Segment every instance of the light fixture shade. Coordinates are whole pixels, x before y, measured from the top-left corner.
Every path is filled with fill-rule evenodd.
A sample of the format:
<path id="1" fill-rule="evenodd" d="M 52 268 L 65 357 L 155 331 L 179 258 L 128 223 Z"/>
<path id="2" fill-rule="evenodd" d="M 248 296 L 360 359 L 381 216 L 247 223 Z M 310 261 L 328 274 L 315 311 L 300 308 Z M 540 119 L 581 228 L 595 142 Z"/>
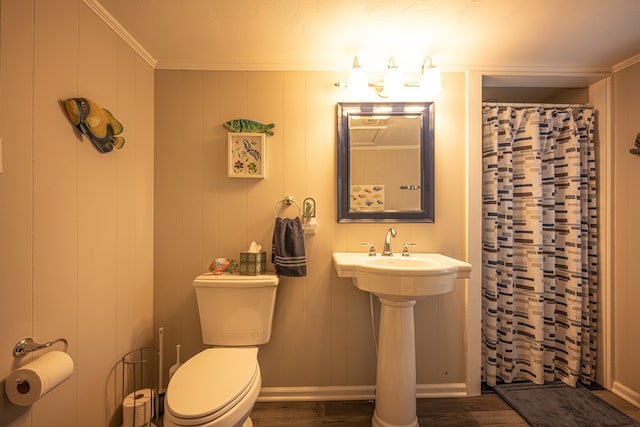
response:
<path id="1" fill-rule="evenodd" d="M 359 65 L 357 55 L 354 59 L 353 66 L 349 74 L 347 84 L 348 93 L 349 97 L 354 98 L 362 98 L 367 96 L 369 90 L 368 83 L 368 79 L 365 70 Z"/>
<path id="2" fill-rule="evenodd" d="M 385 97 L 393 97 L 401 95 L 404 92 L 405 84 L 404 76 L 401 70 L 396 66 L 393 56 L 389 61 L 388 69 L 384 76 L 383 89 L 381 95 Z"/>
<path id="3" fill-rule="evenodd" d="M 413 99 L 417 98 L 429 101 L 434 99 L 442 90 L 442 84 L 440 71 L 432 63 L 431 57 L 426 57 L 423 63 L 421 77 L 419 82 L 405 82 L 404 74 L 396 64 L 393 56 L 388 61 L 387 71 L 382 82 L 378 81 L 369 84 L 366 72 L 359 64 L 357 56 L 354 56 L 353 65 L 348 77 L 347 82 L 343 81 L 335 82 L 335 86 L 348 89 L 348 97 L 354 99 L 367 99 L 375 94 L 384 98 L 393 98 L 400 99 L 405 96 Z M 411 92 L 406 88 L 412 88 Z M 419 88 L 416 92 L 413 88 Z"/>
<path id="4" fill-rule="evenodd" d="M 441 93 L 442 89 L 441 74 L 438 68 L 432 65 L 429 57 L 429 64 L 427 67 L 423 67 L 423 71 L 420 82 L 420 91 L 423 96 L 429 99 L 434 97 Z"/>

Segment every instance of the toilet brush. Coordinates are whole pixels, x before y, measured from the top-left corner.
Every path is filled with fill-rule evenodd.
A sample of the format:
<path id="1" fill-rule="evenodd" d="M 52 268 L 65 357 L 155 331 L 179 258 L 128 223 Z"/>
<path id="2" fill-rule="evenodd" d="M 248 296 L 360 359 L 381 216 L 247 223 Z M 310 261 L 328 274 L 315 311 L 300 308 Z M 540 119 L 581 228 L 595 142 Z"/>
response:
<path id="1" fill-rule="evenodd" d="M 180 353 L 181 345 L 179 344 L 177 345 L 176 346 L 176 363 L 170 367 L 169 372 L 169 380 L 174 375 L 177 370 L 182 364 L 180 360 Z"/>
<path id="2" fill-rule="evenodd" d="M 157 413 L 158 417 L 164 414 L 164 399 L 166 391 L 164 387 L 163 375 L 164 363 L 164 327 L 159 327 L 159 346 L 158 359 L 159 357 L 158 366 L 158 391 L 156 397 L 157 401 L 155 406 Z"/>

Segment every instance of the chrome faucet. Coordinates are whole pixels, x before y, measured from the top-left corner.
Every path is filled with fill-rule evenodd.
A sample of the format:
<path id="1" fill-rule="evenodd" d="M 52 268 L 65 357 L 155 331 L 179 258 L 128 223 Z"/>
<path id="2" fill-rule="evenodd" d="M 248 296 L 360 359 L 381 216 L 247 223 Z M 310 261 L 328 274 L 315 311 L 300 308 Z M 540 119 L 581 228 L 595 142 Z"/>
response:
<path id="1" fill-rule="evenodd" d="M 386 234 L 384 242 L 384 246 L 383 250 L 381 254 L 383 256 L 392 256 L 393 254 L 391 247 L 391 237 L 396 237 L 397 235 L 395 228 L 389 228 Z"/>

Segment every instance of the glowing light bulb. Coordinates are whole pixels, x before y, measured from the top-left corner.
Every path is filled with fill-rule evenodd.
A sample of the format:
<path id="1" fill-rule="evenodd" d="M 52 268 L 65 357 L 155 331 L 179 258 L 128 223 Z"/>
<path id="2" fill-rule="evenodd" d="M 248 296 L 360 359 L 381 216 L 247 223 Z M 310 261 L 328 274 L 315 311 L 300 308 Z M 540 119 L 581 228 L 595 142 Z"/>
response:
<path id="1" fill-rule="evenodd" d="M 354 59 L 353 66 L 349 74 L 347 84 L 348 94 L 350 98 L 363 98 L 367 96 L 369 89 L 367 76 L 365 70 L 360 66 L 358 60 L 357 55 Z"/>
<path id="2" fill-rule="evenodd" d="M 420 93 L 427 99 L 432 99 L 439 94 L 442 90 L 441 73 L 432 63 L 431 57 L 427 57 L 423 65 L 422 74 L 420 82 Z M 429 61 L 429 64 L 425 67 L 427 60 Z"/>
<path id="3" fill-rule="evenodd" d="M 397 66 L 393 57 L 391 57 L 389 61 L 387 71 L 384 76 L 383 89 L 380 96 L 387 97 L 395 97 L 400 96 L 404 92 L 405 86 L 404 76 L 401 70 Z"/>

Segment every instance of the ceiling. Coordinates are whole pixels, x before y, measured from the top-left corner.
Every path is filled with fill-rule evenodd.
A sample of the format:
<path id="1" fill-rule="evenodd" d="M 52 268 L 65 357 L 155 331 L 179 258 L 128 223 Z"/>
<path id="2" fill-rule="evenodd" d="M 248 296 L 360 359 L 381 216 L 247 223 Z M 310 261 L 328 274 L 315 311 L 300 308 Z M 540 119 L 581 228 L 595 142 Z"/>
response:
<path id="1" fill-rule="evenodd" d="M 383 70 L 392 54 L 400 67 L 419 69 L 425 57 L 430 55 L 435 65 L 446 71 L 468 70 L 549 73 L 611 73 L 612 67 L 640 54 L 640 0 L 634 0 L 279 0 L 84 0 L 102 5 L 157 62 L 157 69 L 247 70 L 348 70 L 357 54 L 362 66 L 370 70 Z"/>

